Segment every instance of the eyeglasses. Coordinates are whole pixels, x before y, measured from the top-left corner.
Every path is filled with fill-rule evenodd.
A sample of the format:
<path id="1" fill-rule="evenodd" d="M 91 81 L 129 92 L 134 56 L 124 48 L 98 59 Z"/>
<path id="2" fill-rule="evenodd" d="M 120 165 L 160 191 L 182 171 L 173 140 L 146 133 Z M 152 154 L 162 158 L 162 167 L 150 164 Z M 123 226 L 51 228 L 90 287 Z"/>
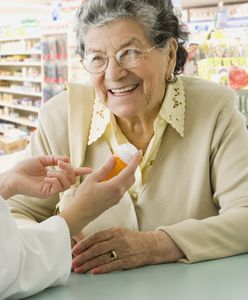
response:
<path id="1" fill-rule="evenodd" d="M 98 74 L 104 72 L 107 68 L 109 62 L 109 58 L 114 56 L 117 63 L 120 67 L 122 67 L 128 69 L 134 68 L 141 64 L 145 56 L 158 46 L 156 45 L 152 47 L 145 50 L 143 50 L 136 48 L 124 48 L 118 51 L 115 55 L 111 56 L 104 55 L 103 53 L 95 52 L 90 53 L 86 54 L 82 60 L 81 61 L 85 69 L 89 72 L 94 74 Z"/>

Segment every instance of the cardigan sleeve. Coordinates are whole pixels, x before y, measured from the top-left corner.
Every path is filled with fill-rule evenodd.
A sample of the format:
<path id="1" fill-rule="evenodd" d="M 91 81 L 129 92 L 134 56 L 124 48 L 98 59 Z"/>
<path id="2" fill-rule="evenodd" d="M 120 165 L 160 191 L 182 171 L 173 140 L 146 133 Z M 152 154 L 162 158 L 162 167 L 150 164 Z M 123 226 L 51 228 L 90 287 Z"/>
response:
<path id="1" fill-rule="evenodd" d="M 213 202 L 219 209 L 219 214 L 201 220 L 195 219 L 187 219 L 179 223 L 168 226 L 162 226 L 156 229 L 166 231 L 176 243 L 186 256 L 180 261 L 189 263 L 229 256 L 241 253 L 247 252 L 248 248 L 248 239 L 247 235 L 248 221 L 248 132 L 245 123 L 245 119 L 237 110 L 233 99 L 226 99 L 226 102 L 217 119 L 212 139 L 210 163 L 210 176 Z"/>

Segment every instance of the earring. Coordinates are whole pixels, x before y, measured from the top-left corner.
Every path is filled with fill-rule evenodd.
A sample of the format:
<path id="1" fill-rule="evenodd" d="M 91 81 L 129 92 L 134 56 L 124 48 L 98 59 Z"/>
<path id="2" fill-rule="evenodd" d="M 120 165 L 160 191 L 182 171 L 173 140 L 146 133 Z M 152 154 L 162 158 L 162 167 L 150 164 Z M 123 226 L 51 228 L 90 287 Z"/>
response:
<path id="1" fill-rule="evenodd" d="M 168 84 L 172 84 L 176 82 L 177 78 L 176 77 L 173 73 L 171 73 L 169 78 L 166 79 Z"/>

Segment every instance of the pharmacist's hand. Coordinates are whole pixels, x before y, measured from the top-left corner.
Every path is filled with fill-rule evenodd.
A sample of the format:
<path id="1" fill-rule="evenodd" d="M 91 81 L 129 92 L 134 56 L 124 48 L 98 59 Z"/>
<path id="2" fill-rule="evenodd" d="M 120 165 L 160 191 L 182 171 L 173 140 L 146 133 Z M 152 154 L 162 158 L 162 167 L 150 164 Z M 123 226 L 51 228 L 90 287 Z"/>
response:
<path id="1" fill-rule="evenodd" d="M 162 231 L 156 231 L 142 232 L 132 231 L 125 228 L 118 227 L 114 227 L 96 233 L 79 242 L 73 249 L 73 256 L 72 267 L 75 273 L 84 273 L 89 271 L 94 274 L 107 273 L 113 271 L 134 268 L 150 264 L 155 264 L 176 261 L 184 256 L 179 248 L 166 232 Z"/>
<path id="2" fill-rule="evenodd" d="M 137 152 L 127 166 L 116 176 L 106 181 L 103 181 L 113 168 L 115 164 L 115 160 L 113 156 L 98 170 L 87 176 L 83 182 L 78 188 L 72 200 L 68 204 L 60 213 L 60 214 L 66 221 L 69 227 L 71 236 L 73 237 L 77 234 L 87 225 L 106 210 L 112 206 L 117 204 L 123 196 L 126 191 L 131 187 L 135 180 L 135 171 L 141 159 L 141 153 Z M 77 237 L 72 239 L 78 243 Z"/>
<path id="3" fill-rule="evenodd" d="M 103 181 L 106 177 L 112 170 L 115 164 L 115 160 L 112 156 L 101 168 L 87 176 L 83 182 L 79 187 L 76 192 L 74 196 L 74 201 L 82 204 L 85 209 L 95 218 L 96 217 L 112 206 L 117 204 L 123 196 L 126 191 L 131 187 L 135 180 L 134 174 L 136 169 L 139 164 L 141 157 L 141 153 L 137 152 L 132 159 L 128 165 L 116 176 L 106 181 Z"/>
<path id="4" fill-rule="evenodd" d="M 69 158 L 65 156 L 39 156 L 24 160 L 18 163 L 11 169 L 12 180 L 12 190 L 14 194 L 21 194 L 35 197 L 39 197 L 43 198 L 51 196 L 55 194 L 63 191 L 67 189 L 76 182 L 76 178 L 78 171 L 71 166 L 69 162 Z M 90 168 L 80 168 L 80 175 L 84 175 L 92 171 Z M 49 170 L 47 169 L 52 166 L 58 166 L 60 170 Z"/>

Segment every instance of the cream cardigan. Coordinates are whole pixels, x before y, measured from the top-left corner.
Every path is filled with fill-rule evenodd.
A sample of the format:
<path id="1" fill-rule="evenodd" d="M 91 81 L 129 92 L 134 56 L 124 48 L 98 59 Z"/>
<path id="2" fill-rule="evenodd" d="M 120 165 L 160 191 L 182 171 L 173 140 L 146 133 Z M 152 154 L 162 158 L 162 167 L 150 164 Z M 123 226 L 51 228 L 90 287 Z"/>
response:
<path id="1" fill-rule="evenodd" d="M 235 92 L 227 88 L 199 79 L 181 77 L 185 90 L 186 103 L 185 122 L 185 134 L 182 138 L 175 129 L 168 125 L 149 179 L 143 187 L 138 199 L 133 201 L 127 192 L 120 203 L 105 212 L 83 229 L 86 235 L 108 227 L 117 226 L 123 226 L 132 230 L 148 231 L 153 230 L 164 230 L 171 236 L 187 257 L 182 262 L 193 262 L 233 255 L 246 252 L 248 248 L 248 134 L 245 124 L 245 119 L 238 111 L 235 104 L 236 98 Z M 86 165 L 97 169 L 110 155 L 110 150 L 106 141 L 101 138 L 91 145 L 87 145 L 94 95 L 93 89 L 89 86 L 69 85 L 67 92 L 63 92 L 46 103 L 40 111 L 38 129 L 33 135 L 29 146 L 26 151 L 26 156 L 42 154 L 58 154 L 69 155 L 74 166 Z M 76 187 L 72 187 L 69 191 L 46 200 L 20 196 L 8 200 L 14 214 L 18 217 L 33 219 L 39 222 L 52 215 L 59 200 L 61 210 L 71 198 Z"/>

